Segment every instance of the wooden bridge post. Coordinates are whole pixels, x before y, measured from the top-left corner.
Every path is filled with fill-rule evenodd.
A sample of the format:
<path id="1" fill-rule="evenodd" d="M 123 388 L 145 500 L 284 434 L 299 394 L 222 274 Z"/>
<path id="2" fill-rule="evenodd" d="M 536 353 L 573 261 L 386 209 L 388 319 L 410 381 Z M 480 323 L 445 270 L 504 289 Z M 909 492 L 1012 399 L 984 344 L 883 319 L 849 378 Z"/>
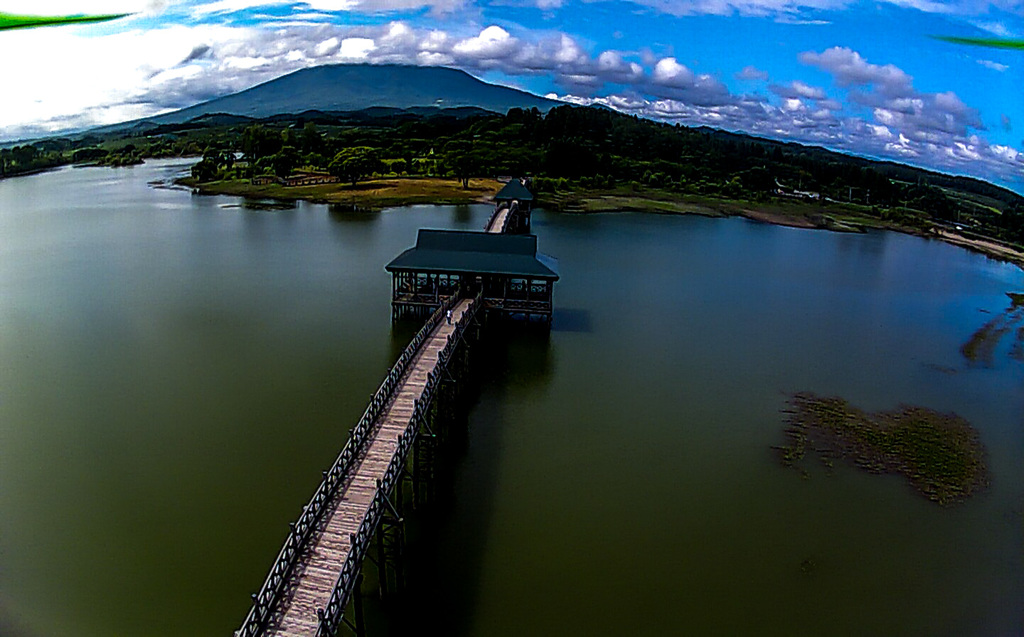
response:
<path id="1" fill-rule="evenodd" d="M 414 508 L 419 505 L 415 504 L 418 499 L 421 503 L 429 503 L 434 497 L 435 466 L 437 450 L 437 438 L 433 431 L 423 420 L 419 425 L 420 430 L 414 445 L 414 455 L 413 459 L 414 467 Z"/>
<path id="2" fill-rule="evenodd" d="M 377 559 L 376 564 L 378 573 L 379 595 L 382 600 L 388 595 L 388 589 L 386 559 L 384 536 L 385 532 L 383 523 L 378 526 L 376 541 L 377 549 Z"/>
<path id="3" fill-rule="evenodd" d="M 420 458 L 422 445 L 418 440 L 413 446 L 413 452 L 412 465 L 410 471 L 412 482 L 412 510 L 417 510 L 419 503 L 420 477 Z M 421 431 L 417 438 L 425 436 L 425 432 Z"/>
<path id="4" fill-rule="evenodd" d="M 353 593 L 354 618 L 355 622 L 355 629 L 356 637 L 365 637 L 365 627 L 363 611 L 361 587 L 363 580 L 363 576 L 361 571 L 357 577 Z"/>

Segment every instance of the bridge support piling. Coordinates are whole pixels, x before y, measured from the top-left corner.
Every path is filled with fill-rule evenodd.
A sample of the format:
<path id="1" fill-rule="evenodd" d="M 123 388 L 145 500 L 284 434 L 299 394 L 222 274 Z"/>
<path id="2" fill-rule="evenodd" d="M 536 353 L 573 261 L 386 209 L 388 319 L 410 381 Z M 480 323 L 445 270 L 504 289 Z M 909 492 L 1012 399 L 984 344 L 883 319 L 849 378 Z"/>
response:
<path id="1" fill-rule="evenodd" d="M 434 490 L 435 468 L 437 449 L 437 439 L 431 429 L 424 424 L 421 424 L 421 430 L 414 445 L 413 472 L 414 481 L 413 490 L 414 508 L 431 503 L 434 498 Z"/>
<path id="2" fill-rule="evenodd" d="M 376 540 L 377 548 L 377 558 L 376 563 L 378 574 L 379 597 L 383 600 L 388 594 L 388 584 L 385 547 L 384 537 L 385 533 L 383 523 L 378 527 Z"/>
<path id="3" fill-rule="evenodd" d="M 403 590 L 405 581 L 404 572 L 404 561 L 403 557 L 405 537 L 403 520 L 387 512 L 382 515 L 379 539 L 379 547 L 382 553 L 379 569 L 381 581 L 382 599 L 391 593 Z M 389 575 L 389 565 L 391 574 Z"/>
<path id="4" fill-rule="evenodd" d="M 342 614 L 341 624 L 349 628 L 356 637 L 366 637 L 363 609 L 363 604 L 361 588 L 363 580 L 363 576 L 360 572 L 356 578 L 355 584 L 352 595 L 353 618 L 352 622 Z"/>
<path id="5" fill-rule="evenodd" d="M 417 439 L 417 443 L 413 445 L 413 453 L 412 464 L 409 472 L 412 480 L 412 508 L 415 512 L 419 506 L 420 467 L 421 463 L 420 458 L 422 448 L 422 444 Z M 418 438 L 424 436 L 426 432 L 420 432 Z"/>

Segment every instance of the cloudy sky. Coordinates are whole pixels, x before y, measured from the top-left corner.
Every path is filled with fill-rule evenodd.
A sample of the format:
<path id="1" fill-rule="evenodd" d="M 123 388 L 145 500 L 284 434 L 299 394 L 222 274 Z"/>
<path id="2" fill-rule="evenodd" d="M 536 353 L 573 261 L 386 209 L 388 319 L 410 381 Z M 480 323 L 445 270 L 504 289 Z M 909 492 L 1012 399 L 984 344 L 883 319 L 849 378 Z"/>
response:
<path id="1" fill-rule="evenodd" d="M 0 12 L 27 14 L 133 13 L 127 18 L 100 24 L 0 32 L 0 59 L 5 59 L 0 138 L 9 140 L 156 114 L 243 89 L 305 66 L 344 62 L 403 63 L 460 67 L 483 79 L 582 104 L 596 103 L 661 120 L 714 127 L 801 142 L 978 177 L 1024 191 L 1024 52 L 949 44 L 932 35 L 1024 37 L 1024 0 L 304 0 L 0 0 Z"/>

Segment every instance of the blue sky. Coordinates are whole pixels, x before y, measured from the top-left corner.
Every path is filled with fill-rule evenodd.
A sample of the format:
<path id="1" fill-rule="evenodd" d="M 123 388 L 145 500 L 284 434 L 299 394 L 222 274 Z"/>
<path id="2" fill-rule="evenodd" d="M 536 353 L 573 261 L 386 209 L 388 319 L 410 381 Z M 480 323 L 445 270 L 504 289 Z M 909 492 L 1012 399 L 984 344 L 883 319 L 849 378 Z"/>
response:
<path id="1" fill-rule="evenodd" d="M 805 143 L 979 177 L 1024 191 L 1024 52 L 957 45 L 934 39 L 935 35 L 1021 37 L 1024 33 L 1024 0 L 883 0 L 488 0 L 36 0 L 0 0 L 0 11 L 35 14 L 133 12 L 131 17 L 109 23 L 0 33 L 0 56 L 20 63 L 5 68 L 7 94 L 0 110 L 0 138 L 11 139 L 152 115 L 229 93 L 307 66 L 339 62 L 404 63 L 458 67 L 484 79 L 581 104 L 600 103 L 628 113 L 691 125 L 705 125 Z"/>

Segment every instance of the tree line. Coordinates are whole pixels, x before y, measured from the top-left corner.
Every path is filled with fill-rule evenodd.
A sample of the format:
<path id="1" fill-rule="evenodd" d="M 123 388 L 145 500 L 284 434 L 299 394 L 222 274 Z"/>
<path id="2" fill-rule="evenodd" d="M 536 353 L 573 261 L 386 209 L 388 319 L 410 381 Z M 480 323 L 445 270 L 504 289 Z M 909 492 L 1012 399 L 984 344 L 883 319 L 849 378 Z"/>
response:
<path id="1" fill-rule="evenodd" d="M 198 181 L 251 178 L 260 175 L 288 176 L 297 172 L 328 173 L 349 184 L 377 176 L 431 176 L 457 179 L 467 186 L 471 176 L 530 175 L 541 194 L 578 191 L 657 189 L 681 194 L 758 201 L 786 198 L 805 198 L 859 205 L 868 214 L 910 225 L 935 220 L 968 227 L 1004 239 L 1024 241 L 1024 199 L 1011 191 L 973 178 L 951 176 L 899 164 L 850 156 L 822 149 L 714 130 L 655 122 L 603 108 L 560 106 L 544 114 L 535 109 L 512 109 L 503 115 L 474 109 L 428 114 L 404 112 L 310 113 L 257 120 L 215 117 L 139 132 L 129 140 L 98 136 L 69 140 L 53 140 L 27 147 L 35 151 L 5 149 L 0 157 L 1 174 L 60 161 L 89 161 L 118 165 L 148 157 L 203 155 L 192 171 Z"/>
<path id="2" fill-rule="evenodd" d="M 1009 190 L 976 179 L 952 176 L 903 165 L 854 157 L 822 149 L 700 128 L 654 122 L 605 109 L 562 106 L 543 114 L 537 110 L 512 109 L 505 115 L 482 113 L 467 117 L 391 115 L 342 126 L 325 114 L 311 121 L 300 118 L 250 124 L 238 130 L 225 147 L 241 154 L 243 165 L 204 158 L 194 173 L 199 180 L 272 174 L 283 177 L 300 170 L 325 172 L 351 183 L 371 177 L 428 175 L 454 178 L 466 185 L 472 176 L 530 175 L 541 194 L 575 190 L 658 189 L 684 194 L 761 201 L 785 197 L 857 204 L 868 214 L 912 226 L 933 220 L 966 226 L 1007 240 L 1024 241 L 1024 199 Z"/>

